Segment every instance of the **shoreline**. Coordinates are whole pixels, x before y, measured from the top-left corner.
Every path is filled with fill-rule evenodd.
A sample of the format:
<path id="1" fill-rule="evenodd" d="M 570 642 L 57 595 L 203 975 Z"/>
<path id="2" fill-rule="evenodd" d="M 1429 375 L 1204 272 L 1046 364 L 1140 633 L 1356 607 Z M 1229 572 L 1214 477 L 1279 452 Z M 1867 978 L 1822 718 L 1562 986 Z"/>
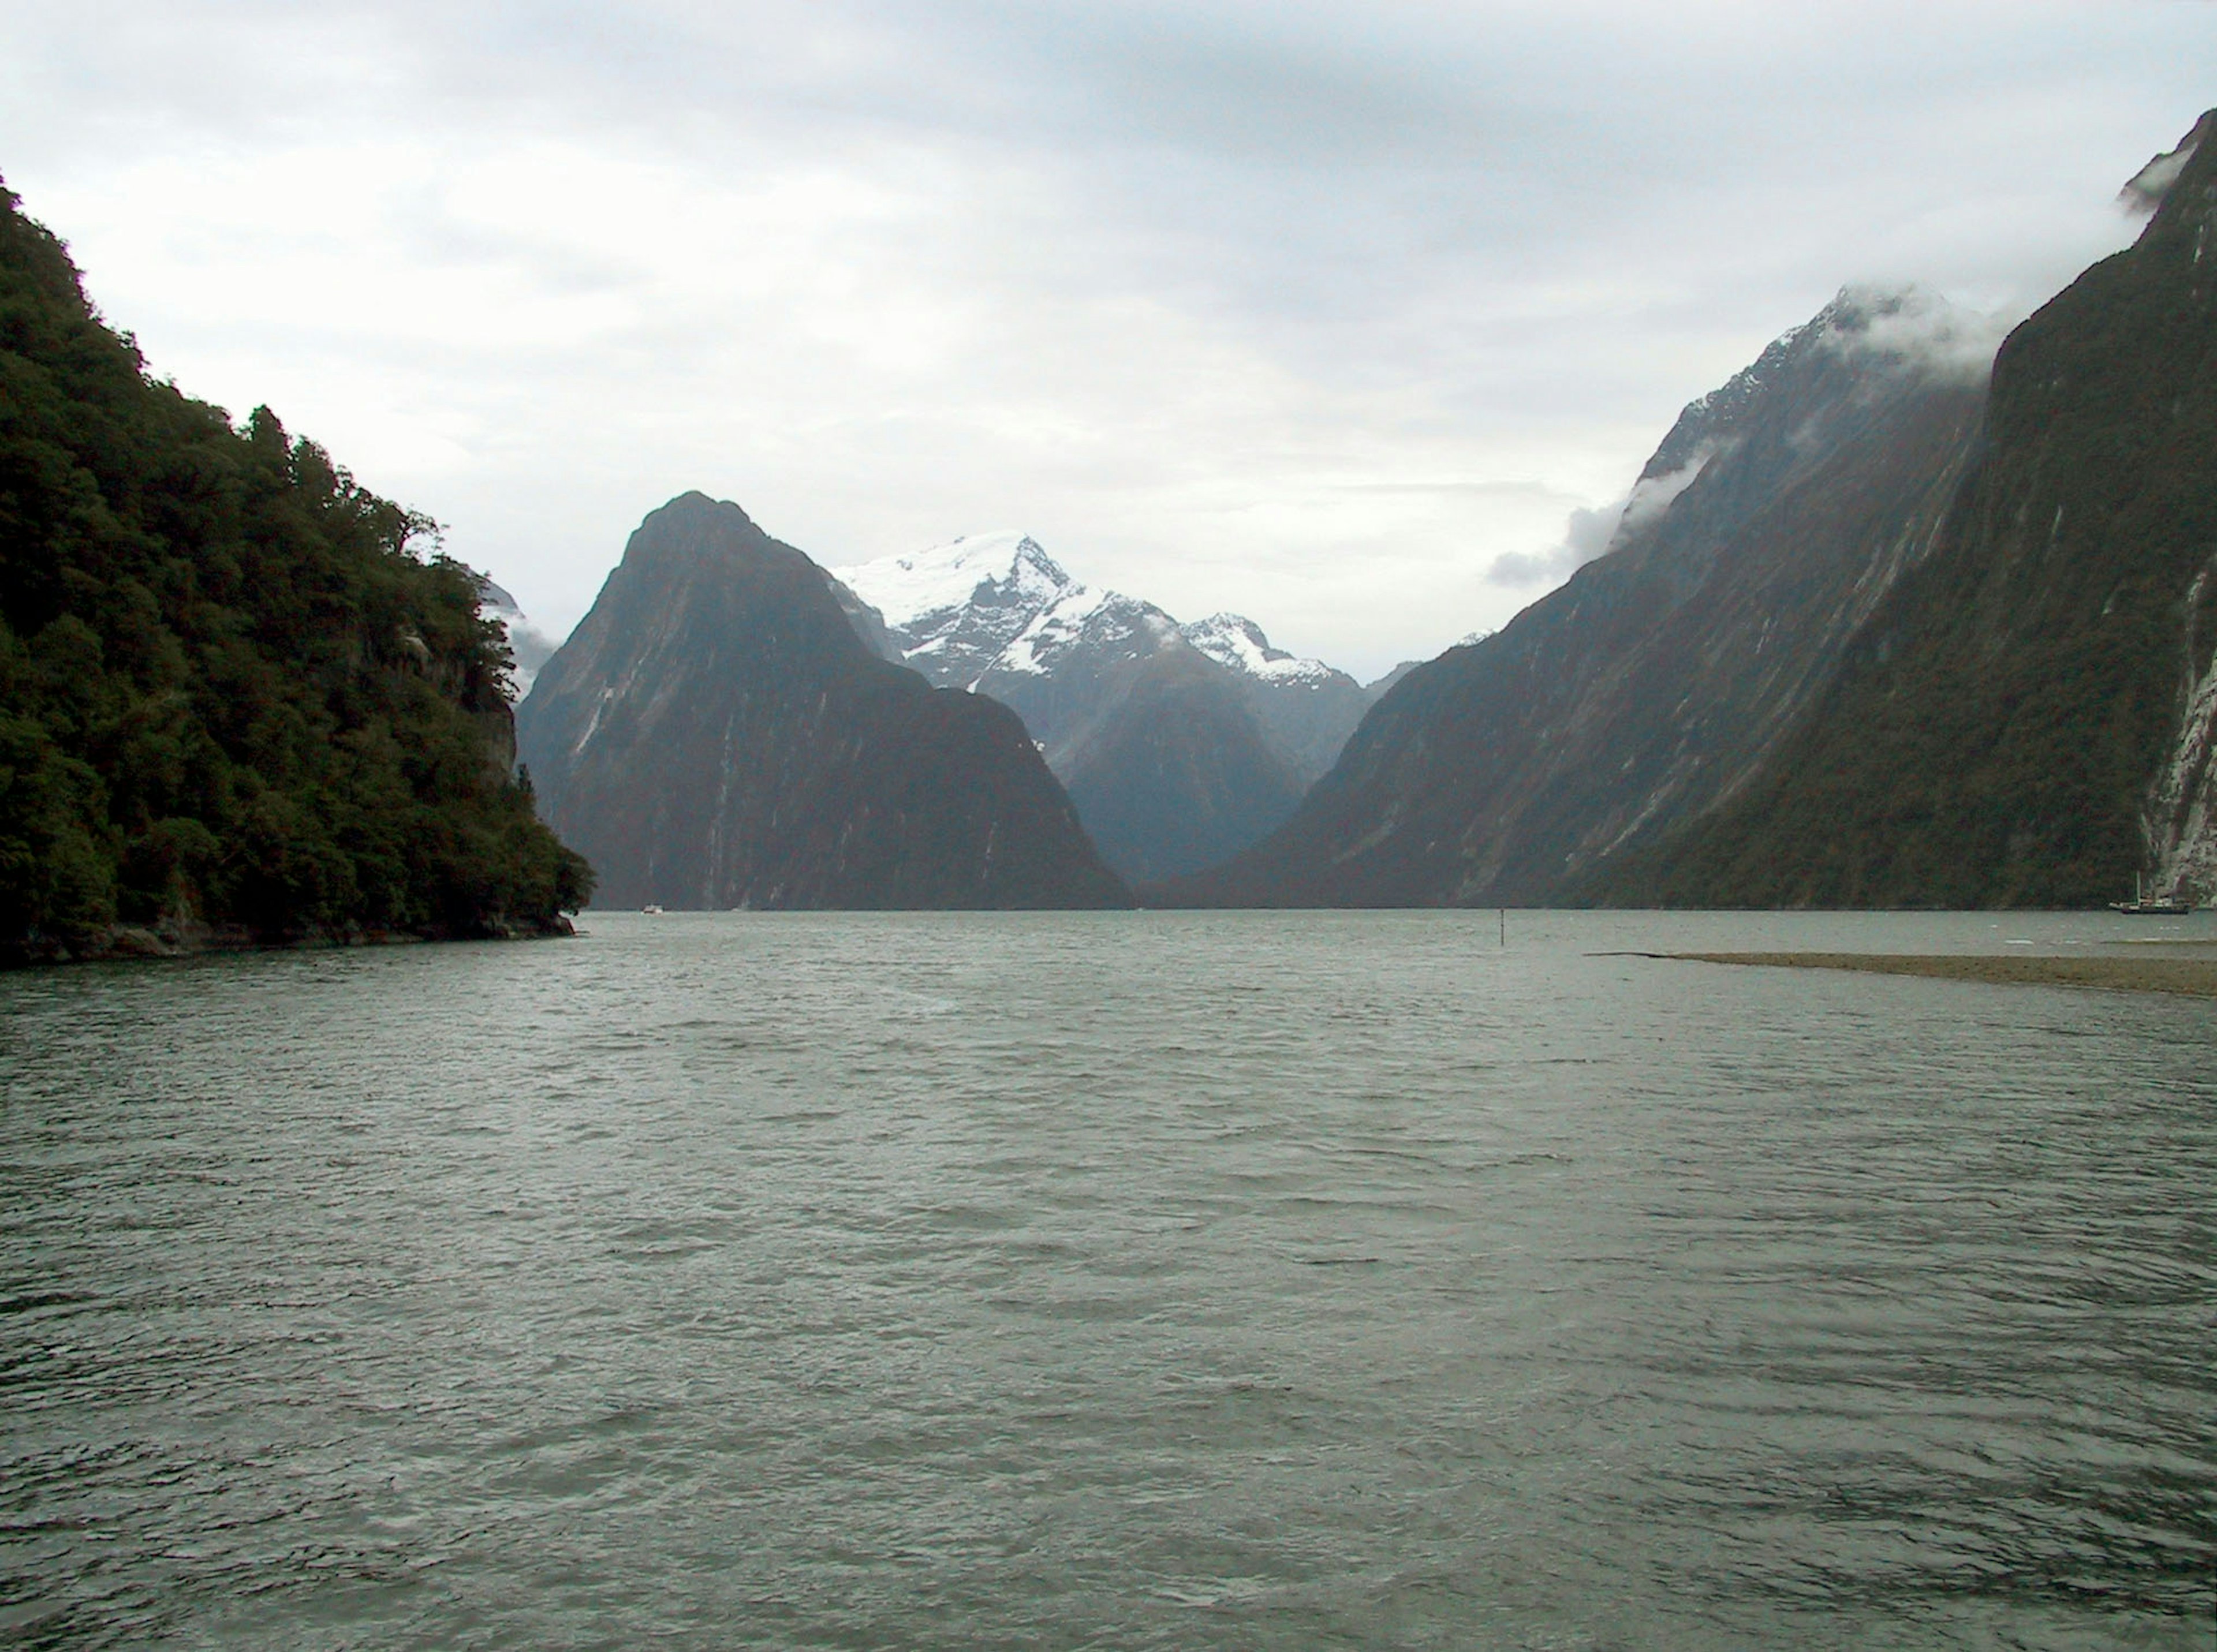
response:
<path id="1" fill-rule="evenodd" d="M 127 961 L 184 959 L 220 954 L 256 952 L 312 951 L 492 940 L 507 940 L 567 938 L 577 933 L 570 917 L 558 913 L 551 921 L 496 919 L 473 929 L 440 927 L 420 929 L 349 928 L 287 933 L 257 932 L 242 926 L 170 921 L 151 925 L 114 924 L 82 936 L 26 936 L 0 948 L 0 971 Z"/>
<path id="2" fill-rule="evenodd" d="M 1831 952 L 1688 952 L 1635 954 L 1663 959 L 1767 967 L 1834 970 L 2002 984 L 2052 985 L 2162 994 L 2217 999 L 2217 957 L 2061 957 L 2045 955 L 1943 954 L 1878 954 Z"/>

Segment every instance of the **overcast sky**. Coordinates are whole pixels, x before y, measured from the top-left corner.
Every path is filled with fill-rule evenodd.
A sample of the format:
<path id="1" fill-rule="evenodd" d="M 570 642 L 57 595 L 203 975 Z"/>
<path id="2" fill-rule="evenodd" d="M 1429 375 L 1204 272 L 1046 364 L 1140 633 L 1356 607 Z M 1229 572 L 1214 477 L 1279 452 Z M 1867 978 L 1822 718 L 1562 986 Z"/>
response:
<path id="1" fill-rule="evenodd" d="M 2217 100 L 2217 3 L 1087 3 L 834 0 L 196 4 L 190 0 L 0 0 L 0 175 L 72 249 L 107 317 L 137 335 L 154 371 L 239 415 L 264 401 L 374 487 L 440 518 L 452 553 L 492 573 L 557 635 L 584 613 L 642 514 L 689 487 L 738 501 L 769 532 L 836 565 L 991 529 L 1027 528 L 1079 577 L 1153 599 L 1183 619 L 1236 607 L 1287 645 L 1368 675 L 1503 621 L 1547 587 L 1488 579 L 1494 567 L 1547 567 L 1572 513 L 1621 497 L 1677 411 L 1850 281 L 1919 281 L 1969 306 L 2022 315 L 2134 231 L 2113 203 L 2122 182 Z"/>

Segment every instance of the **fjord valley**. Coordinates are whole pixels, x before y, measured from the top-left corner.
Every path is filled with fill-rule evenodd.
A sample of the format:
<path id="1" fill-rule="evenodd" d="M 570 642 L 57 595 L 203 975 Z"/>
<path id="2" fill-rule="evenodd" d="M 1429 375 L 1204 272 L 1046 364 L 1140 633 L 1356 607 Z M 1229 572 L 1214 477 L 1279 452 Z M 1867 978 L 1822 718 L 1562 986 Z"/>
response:
<path id="1" fill-rule="evenodd" d="M 34 1652 L 526 1649 L 1494 1652 L 2211 1652 L 2217 1618 L 2217 911 L 2125 894 L 2217 895 L 2216 120 L 2127 186 L 2149 222 L 2109 213 L 2109 188 L 2200 105 L 2143 64 L 2217 52 L 2217 9 L 2181 3 L 2060 27 L 2036 5 L 1935 39 L 1932 6 L 1715 22 L 1708 8 L 800 5 L 169 8 L 117 0 L 0 19 L 0 139 L 76 244 L 0 209 L 0 1644 Z"/>
<path id="2" fill-rule="evenodd" d="M 0 958 L 22 960 L 241 940 L 482 935 L 558 931 L 590 892 L 590 870 L 542 824 L 511 769 L 514 745 L 501 632 L 480 617 L 477 579 L 458 564 L 418 551 L 432 524 L 362 488 L 312 441 L 290 436 L 266 407 L 235 428 L 223 412 L 150 377 L 133 343 L 101 323 L 63 246 L 0 190 Z"/>
<path id="3" fill-rule="evenodd" d="M 2007 336 L 1989 378 L 1977 323 L 1923 293 L 1852 289 L 1683 415 L 1643 472 L 1605 553 L 1499 632 L 1415 669 L 1385 695 L 1286 826 L 1226 865 L 1146 892 L 1158 904 L 1306 905 L 2090 906 L 2131 896 L 2138 878 L 2201 900 L 2217 893 L 2217 260 L 2203 262 L 2217 202 L 2217 149 L 2208 116 L 2152 169 L 2153 216 L 2132 247 L 2094 267 Z"/>

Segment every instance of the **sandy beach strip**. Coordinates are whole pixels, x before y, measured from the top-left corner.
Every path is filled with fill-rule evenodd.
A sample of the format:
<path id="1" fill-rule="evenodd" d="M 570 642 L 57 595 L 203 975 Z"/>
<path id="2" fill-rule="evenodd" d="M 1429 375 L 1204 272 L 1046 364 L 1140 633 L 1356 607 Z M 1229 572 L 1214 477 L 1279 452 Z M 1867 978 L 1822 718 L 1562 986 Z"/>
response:
<path id="1" fill-rule="evenodd" d="M 2217 957 L 2076 957 L 1967 954 L 1918 955 L 1830 952 L 1670 952 L 1649 956 L 1716 964 L 1839 970 L 1991 983 L 2076 986 L 2217 998 Z"/>

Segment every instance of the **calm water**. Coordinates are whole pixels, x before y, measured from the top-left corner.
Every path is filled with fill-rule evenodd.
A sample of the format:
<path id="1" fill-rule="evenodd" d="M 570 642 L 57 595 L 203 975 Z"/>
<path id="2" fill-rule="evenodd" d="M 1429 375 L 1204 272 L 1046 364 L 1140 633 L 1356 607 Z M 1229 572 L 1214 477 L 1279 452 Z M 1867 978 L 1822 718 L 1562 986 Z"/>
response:
<path id="1" fill-rule="evenodd" d="M 0 1639 L 29 1646 L 1880 1648 L 2211 1648 L 2217 1542 L 2217 1004 L 1591 956 L 1652 946 L 2080 947 L 2113 932 L 2096 919 L 1510 917 L 1505 951 L 1491 914 L 594 917 L 580 941 L 226 959 L 0 977 Z"/>

